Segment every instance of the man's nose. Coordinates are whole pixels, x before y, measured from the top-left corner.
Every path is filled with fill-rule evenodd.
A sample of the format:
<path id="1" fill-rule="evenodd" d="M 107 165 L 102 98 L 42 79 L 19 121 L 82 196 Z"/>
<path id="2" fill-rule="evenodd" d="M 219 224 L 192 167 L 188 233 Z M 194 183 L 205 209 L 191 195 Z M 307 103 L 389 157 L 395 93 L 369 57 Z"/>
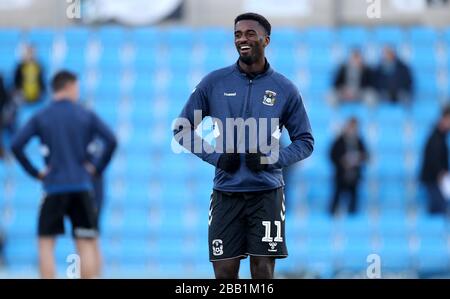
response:
<path id="1" fill-rule="evenodd" d="M 241 35 L 240 37 L 236 38 L 236 43 L 237 43 L 239 44 L 247 41 L 247 39 L 245 35 Z"/>

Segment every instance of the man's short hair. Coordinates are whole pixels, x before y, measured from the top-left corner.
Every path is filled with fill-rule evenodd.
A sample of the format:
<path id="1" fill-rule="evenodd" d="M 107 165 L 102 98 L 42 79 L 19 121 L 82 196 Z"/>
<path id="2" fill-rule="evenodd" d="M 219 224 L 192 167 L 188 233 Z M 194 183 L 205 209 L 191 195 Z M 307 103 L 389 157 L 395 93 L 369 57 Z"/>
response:
<path id="1" fill-rule="evenodd" d="M 68 83 L 72 83 L 77 81 L 77 76 L 73 73 L 69 71 L 65 70 L 64 70 L 57 72 L 52 79 L 51 84 L 51 85 L 53 92 L 56 92 L 60 91 L 65 88 Z"/>
<path id="2" fill-rule="evenodd" d="M 265 17 L 256 13 L 246 13 L 239 15 L 235 18 L 234 23 L 234 25 L 238 24 L 236 23 L 243 20 L 253 20 L 258 22 L 265 30 L 267 35 L 270 36 L 271 32 L 271 25 Z"/>

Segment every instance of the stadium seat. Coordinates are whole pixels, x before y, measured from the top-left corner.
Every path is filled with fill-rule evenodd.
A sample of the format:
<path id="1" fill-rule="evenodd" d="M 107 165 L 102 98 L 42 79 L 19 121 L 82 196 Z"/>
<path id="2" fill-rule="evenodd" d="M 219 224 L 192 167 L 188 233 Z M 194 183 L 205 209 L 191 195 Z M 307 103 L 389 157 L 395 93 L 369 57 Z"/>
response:
<path id="1" fill-rule="evenodd" d="M 312 27 L 305 30 L 305 43 L 308 44 L 313 47 L 323 47 L 325 48 L 331 45 L 336 41 L 336 37 L 335 33 L 331 28 L 323 27 Z"/>
<path id="2" fill-rule="evenodd" d="M 26 42 L 31 44 L 35 46 L 39 49 L 40 48 L 51 48 L 53 45 L 58 34 L 56 30 L 52 29 L 34 29 L 26 33 L 24 38 Z"/>
<path id="3" fill-rule="evenodd" d="M 158 46 L 160 42 L 161 36 L 161 31 L 154 27 L 137 27 L 139 28 L 131 29 L 129 33 L 130 42 L 135 46 L 137 46 L 145 48 L 153 48 Z"/>
<path id="4" fill-rule="evenodd" d="M 0 32 L 0 45 L 2 46 L 15 45 L 19 43 L 21 39 L 22 34 L 21 30 L 17 29 L 9 28 L 7 29 L 1 29 Z"/>
<path id="5" fill-rule="evenodd" d="M 385 45 L 393 45 L 397 46 L 401 44 L 406 42 L 406 35 L 404 31 L 400 28 L 396 27 L 391 27 L 385 26 L 383 27 L 376 27 L 373 32 L 373 36 L 374 40 L 378 45 L 382 47 Z"/>
<path id="6" fill-rule="evenodd" d="M 127 30 L 122 27 L 116 26 L 102 26 L 94 33 L 101 44 L 103 48 L 113 48 L 122 47 L 128 40 L 128 34 Z"/>
<path id="7" fill-rule="evenodd" d="M 369 33 L 366 28 L 360 27 L 356 27 L 350 26 L 352 27 L 343 27 L 339 29 L 338 28 L 337 36 L 338 40 L 347 47 L 350 48 L 359 48 L 367 44 L 370 39 L 369 40 L 370 37 Z"/>
<path id="8" fill-rule="evenodd" d="M 410 42 L 414 45 L 418 44 L 425 45 L 433 46 L 438 41 L 439 35 L 438 37 L 438 32 L 433 28 L 429 27 L 425 27 L 419 26 L 421 27 L 413 27 L 409 29 L 409 38 Z"/>
<path id="9" fill-rule="evenodd" d="M 161 40 L 165 45 L 167 47 L 174 49 L 182 49 L 186 51 L 190 50 L 196 42 L 194 31 L 189 28 L 183 27 L 170 27 L 163 31 L 162 34 Z"/>
<path id="10" fill-rule="evenodd" d="M 233 34 L 229 31 L 223 28 L 217 27 L 219 28 L 210 27 L 204 28 L 199 29 L 196 33 L 195 39 L 197 43 L 201 44 L 205 47 L 214 47 L 217 51 L 217 48 L 223 47 L 234 43 Z"/>
<path id="11" fill-rule="evenodd" d="M 278 51 L 284 49 L 291 49 L 295 51 L 302 41 L 303 42 L 301 33 L 298 29 L 284 28 L 280 28 L 278 29 L 274 29 L 272 30 L 270 47 L 274 49 L 274 51 Z"/>

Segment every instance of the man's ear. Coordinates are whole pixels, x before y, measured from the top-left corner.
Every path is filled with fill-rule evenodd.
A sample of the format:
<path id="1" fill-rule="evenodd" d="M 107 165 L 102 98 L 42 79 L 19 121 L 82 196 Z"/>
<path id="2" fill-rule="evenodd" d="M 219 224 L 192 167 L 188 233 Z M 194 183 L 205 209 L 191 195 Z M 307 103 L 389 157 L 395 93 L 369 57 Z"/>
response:
<path id="1" fill-rule="evenodd" d="M 264 43 L 264 47 L 267 47 L 270 43 L 270 36 L 268 35 L 266 35 L 264 39 L 265 39 Z"/>

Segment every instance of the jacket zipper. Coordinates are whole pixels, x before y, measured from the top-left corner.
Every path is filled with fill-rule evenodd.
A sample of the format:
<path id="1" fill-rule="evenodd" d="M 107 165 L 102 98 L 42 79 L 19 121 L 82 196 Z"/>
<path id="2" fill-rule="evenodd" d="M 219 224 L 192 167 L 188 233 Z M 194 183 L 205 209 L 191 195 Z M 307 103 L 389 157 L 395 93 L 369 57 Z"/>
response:
<path id="1" fill-rule="evenodd" d="M 253 81 L 251 78 L 249 81 L 249 85 L 248 89 L 247 96 L 245 99 L 244 106 L 244 113 L 243 117 L 247 117 L 249 113 L 248 103 L 250 99 L 252 86 L 253 85 Z"/>

